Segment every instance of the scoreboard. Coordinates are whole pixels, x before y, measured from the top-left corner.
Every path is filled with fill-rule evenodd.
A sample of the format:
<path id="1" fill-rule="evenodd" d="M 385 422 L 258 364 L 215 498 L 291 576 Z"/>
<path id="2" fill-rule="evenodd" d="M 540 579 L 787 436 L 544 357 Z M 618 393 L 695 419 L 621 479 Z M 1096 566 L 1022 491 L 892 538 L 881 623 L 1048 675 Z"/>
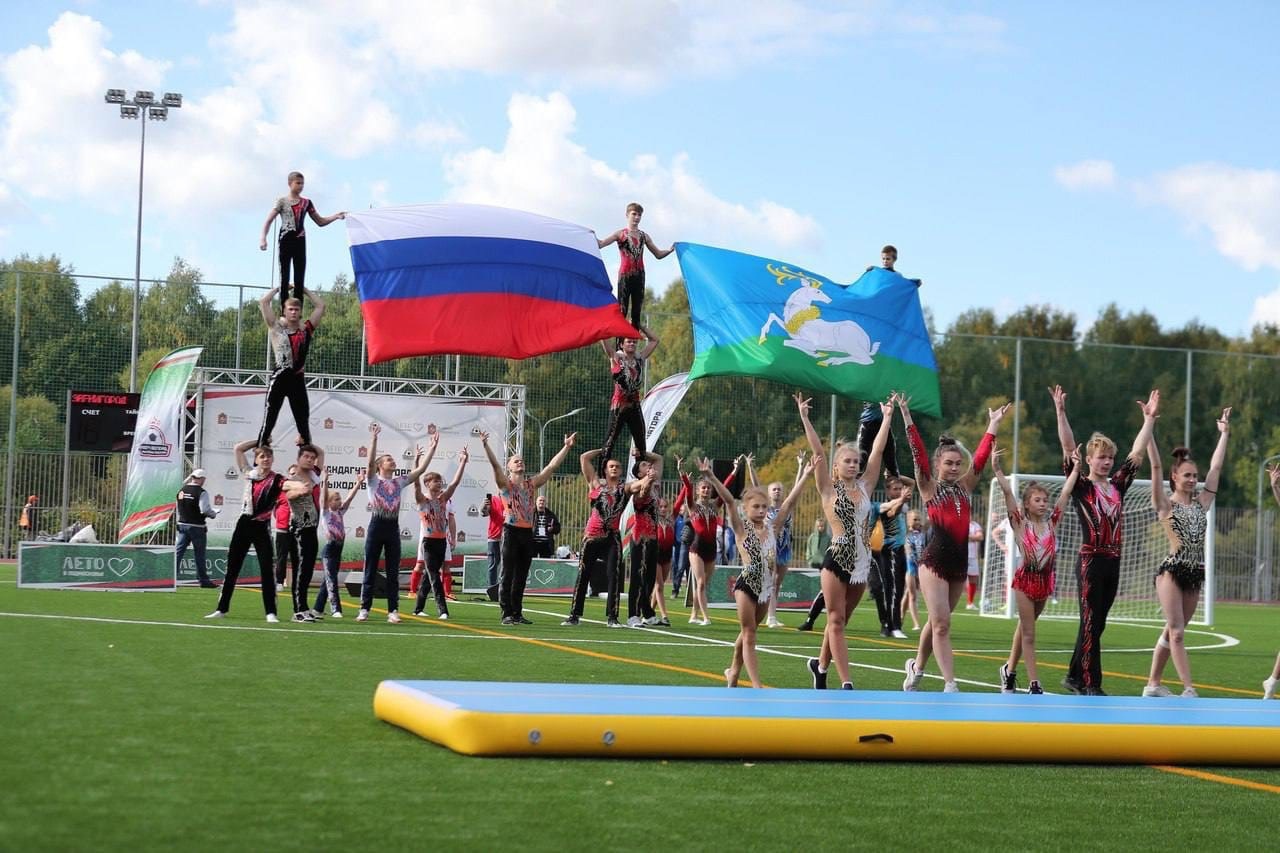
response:
<path id="1" fill-rule="evenodd" d="M 111 452 L 128 453 L 131 449 L 140 398 L 139 393 L 82 391 L 71 390 L 68 415 L 69 423 L 69 449 L 75 451 Z"/>

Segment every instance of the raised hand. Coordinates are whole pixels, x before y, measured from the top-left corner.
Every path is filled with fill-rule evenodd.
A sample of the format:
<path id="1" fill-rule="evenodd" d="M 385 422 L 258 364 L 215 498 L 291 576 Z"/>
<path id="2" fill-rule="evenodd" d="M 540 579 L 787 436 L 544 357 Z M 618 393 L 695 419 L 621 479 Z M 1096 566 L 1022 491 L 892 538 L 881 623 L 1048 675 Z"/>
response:
<path id="1" fill-rule="evenodd" d="M 810 476 L 813 472 L 815 466 L 811 460 L 803 463 L 801 478 L 803 480 Z"/>
<path id="2" fill-rule="evenodd" d="M 1064 409 L 1067 394 L 1063 389 L 1061 385 L 1055 385 L 1048 389 L 1055 405 L 1055 409 L 1060 410 Z"/>
<path id="3" fill-rule="evenodd" d="M 1217 425 L 1219 432 L 1224 434 L 1229 433 L 1229 423 L 1232 407 L 1227 407 L 1223 409 L 1221 417 L 1217 420 Z"/>
<path id="4" fill-rule="evenodd" d="M 481 431 L 479 434 L 483 445 L 487 445 L 490 437 L 489 433 L 485 431 Z"/>
<path id="5" fill-rule="evenodd" d="M 575 444 L 577 432 L 573 432 L 575 433 L 568 434 L 564 436 L 564 448 L 572 448 Z"/>
<path id="6" fill-rule="evenodd" d="M 429 436 L 434 435 L 438 435 L 438 430 L 437 426 L 433 423 L 429 423 L 427 426 L 427 433 Z"/>
<path id="7" fill-rule="evenodd" d="M 424 456 L 424 450 L 421 444 L 416 444 L 414 448 L 415 452 L 415 460 L 419 460 Z"/>
<path id="8" fill-rule="evenodd" d="M 805 466 L 807 455 L 806 453 L 802 451 L 797 455 L 796 459 L 798 468 L 802 468 Z"/>
<path id="9" fill-rule="evenodd" d="M 1271 485 L 1273 489 L 1280 485 L 1280 464 L 1274 464 L 1267 467 L 1267 471 L 1269 475 Z"/>
<path id="10" fill-rule="evenodd" d="M 892 418 L 894 411 L 894 407 L 897 400 L 897 394 L 895 391 L 886 401 L 879 403 L 883 418 Z"/>
<path id="11" fill-rule="evenodd" d="M 372 422 L 369 427 L 369 431 L 375 438 L 380 435 L 382 429 L 380 425 L 376 422 Z"/>
<path id="12" fill-rule="evenodd" d="M 901 412 L 908 417 L 910 413 L 909 406 L 911 398 L 909 395 L 899 393 L 897 399 L 898 409 Z"/>
<path id="13" fill-rule="evenodd" d="M 676 473 L 679 474 L 683 467 L 684 459 L 678 455 L 674 457 Z"/>
<path id="14" fill-rule="evenodd" d="M 469 450 L 465 445 L 459 453 L 458 458 L 461 464 L 466 464 L 469 459 Z"/>
<path id="15" fill-rule="evenodd" d="M 999 424 L 1012 406 L 1012 403 L 1007 403 L 1000 407 L 995 409 L 988 408 L 990 424 L 995 425 Z"/>
<path id="16" fill-rule="evenodd" d="M 1147 401 L 1144 403 L 1142 400 L 1136 401 L 1145 416 L 1153 419 L 1158 417 L 1158 410 L 1160 398 L 1160 391 L 1156 389 L 1151 391 Z"/>
<path id="17" fill-rule="evenodd" d="M 1003 473 L 1000 461 L 1005 454 L 1004 448 L 997 446 L 992 452 L 990 458 L 990 462 L 993 472 L 999 474 Z"/>
<path id="18" fill-rule="evenodd" d="M 696 462 L 696 466 L 699 471 L 704 474 L 712 474 L 712 468 L 710 458 L 704 457 Z"/>
<path id="19" fill-rule="evenodd" d="M 429 432 L 429 442 L 430 446 L 433 451 L 437 448 L 440 440 L 440 436 L 439 432 Z"/>
<path id="20" fill-rule="evenodd" d="M 1069 457 L 1073 464 L 1073 467 L 1078 467 L 1082 464 L 1081 445 L 1077 445 L 1072 451 Z"/>
<path id="21" fill-rule="evenodd" d="M 357 472 L 356 481 L 356 487 L 365 482 L 367 475 L 367 471 L 362 468 Z"/>
<path id="22" fill-rule="evenodd" d="M 808 418 L 811 407 L 811 398 L 805 398 L 800 392 L 796 392 L 793 396 L 798 408 L 800 415 L 804 418 Z"/>
<path id="23" fill-rule="evenodd" d="M 753 453 L 749 453 L 744 456 L 747 465 L 750 466 L 754 465 L 755 459 Z"/>

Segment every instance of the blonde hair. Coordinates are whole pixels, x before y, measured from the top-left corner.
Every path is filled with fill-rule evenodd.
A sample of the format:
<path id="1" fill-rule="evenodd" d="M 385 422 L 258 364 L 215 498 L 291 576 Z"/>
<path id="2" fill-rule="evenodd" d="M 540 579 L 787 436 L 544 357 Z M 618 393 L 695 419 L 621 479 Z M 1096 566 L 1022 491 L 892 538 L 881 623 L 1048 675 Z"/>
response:
<path id="1" fill-rule="evenodd" d="M 1090 437 L 1086 445 L 1086 458 L 1093 457 L 1099 455 L 1099 451 L 1108 451 L 1111 456 L 1117 455 L 1118 449 L 1114 441 L 1100 432 L 1094 432 Z"/>
<path id="2" fill-rule="evenodd" d="M 303 306 L 302 300 L 296 297 L 288 297 L 284 303 L 285 307 L 290 307 L 297 306 L 300 310 Z"/>
<path id="3" fill-rule="evenodd" d="M 758 499 L 767 506 L 768 504 L 768 497 L 765 489 L 759 486 L 750 486 L 743 490 L 740 501 L 744 507 L 752 499 Z"/>
<path id="4" fill-rule="evenodd" d="M 1042 493 L 1047 498 L 1051 497 L 1048 489 L 1037 481 L 1029 481 L 1024 488 L 1022 493 L 1021 502 L 1024 513 L 1027 511 L 1028 503 L 1031 496 L 1036 493 Z"/>

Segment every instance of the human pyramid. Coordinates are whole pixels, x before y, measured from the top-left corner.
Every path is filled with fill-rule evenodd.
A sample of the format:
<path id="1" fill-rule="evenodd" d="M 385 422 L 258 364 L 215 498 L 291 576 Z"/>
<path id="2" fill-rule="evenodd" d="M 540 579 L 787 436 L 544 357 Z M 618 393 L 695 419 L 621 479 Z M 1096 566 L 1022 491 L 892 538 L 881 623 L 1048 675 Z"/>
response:
<path id="1" fill-rule="evenodd" d="M 958 692 L 951 639 L 952 613 L 968 581 L 971 496 L 988 461 L 1005 496 L 1018 557 L 1012 585 L 1019 616 L 1008 660 L 1000 668 L 1001 692 L 1017 692 L 1017 665 L 1025 660 L 1031 694 L 1044 693 L 1036 662 L 1036 621 L 1055 588 L 1056 528 L 1069 502 L 1085 534 L 1078 557 L 1081 621 L 1064 689 L 1081 695 L 1102 695 L 1101 641 L 1118 586 L 1126 494 L 1146 457 L 1150 464 L 1154 505 L 1168 535 L 1171 551 L 1155 571 L 1155 588 L 1165 619 L 1143 696 L 1172 696 L 1161 680 L 1171 659 L 1186 697 L 1196 695 L 1183 636 L 1203 586 L 1207 513 L 1217 492 L 1229 434 L 1230 406 L 1218 418 L 1219 437 L 1201 488 L 1198 467 L 1186 447 L 1173 450 L 1167 489 L 1154 431 L 1161 397 L 1156 389 L 1142 402 L 1143 425 L 1117 468 L 1117 444 L 1098 432 L 1078 446 L 1066 415 L 1066 391 L 1051 388 L 1067 482 L 1053 507 L 1045 487 L 1031 482 L 1016 496 L 1002 470 L 996 436 L 1010 404 L 991 409 L 987 428 L 973 453 L 944 433 L 931 453 L 912 420 L 909 397 L 895 393 L 879 405 L 878 425 L 869 441 L 837 443 L 828 454 L 810 420 L 811 400 L 798 392 L 793 399 L 812 455 L 798 459 L 796 480 L 784 498 L 782 483 L 759 486 L 750 454 L 741 455 L 723 483 L 706 457 L 695 464 L 701 479 L 692 482 L 680 457 L 675 460 L 681 488 L 673 504 L 662 493 L 663 458 L 646 448 L 640 404 L 644 363 L 659 343 L 639 322 L 644 296 L 644 250 L 666 257 L 638 226 L 644 209 L 631 203 L 626 227 L 598 242 L 620 246 L 619 306 L 645 338 L 622 340 L 614 351 L 601 341 L 615 381 L 605 442 L 578 457 L 591 511 L 582 534 L 577 581 L 565 627 L 581 625 L 593 566 L 604 566 L 608 627 L 657 628 L 671 625 L 662 592 L 678 537 L 688 550 L 692 593 L 690 625 L 709 625 L 707 592 L 715 572 L 719 527 L 731 530 L 741 564 L 733 589 L 739 632 L 724 679 L 733 688 L 744 672 L 754 688 L 762 685 L 756 646 L 758 625 L 774 625 L 778 591 L 790 560 L 793 508 L 811 476 L 822 502 L 818 538 L 829 532 L 829 544 L 809 556 L 819 570 L 826 621 L 820 653 L 806 663 L 814 688 L 825 690 L 833 663 L 842 689 L 853 689 L 846 629 L 875 569 L 881 579 L 876 601 L 886 636 L 902 636 L 904 573 L 924 598 L 927 614 L 914 656 L 906 661 L 903 691 L 917 691 L 931 657 L 936 657 L 945 693 Z M 234 447 L 244 486 L 244 504 L 228 549 L 226 577 L 210 619 L 224 618 L 250 546 L 263 569 L 262 593 L 267 622 L 278 622 L 270 520 L 283 513 L 288 536 L 274 545 L 299 550 L 292 595 L 295 622 L 343 615 L 337 577 L 345 530 L 343 515 L 362 484 L 367 488 L 371 512 L 357 622 L 370 618 L 379 560 L 383 562 L 389 623 L 399 623 L 399 518 L 401 493 L 412 484 L 421 522 L 419 565 L 425 564 L 414 613 L 422 616 L 428 593 L 434 593 L 438 619 L 449 619 L 446 558 L 455 541 L 449 504 L 470 456 L 463 447 L 451 482 L 428 470 L 440 438 L 432 424 L 409 472 L 396 477 L 393 455 L 376 453 L 380 426 L 372 423 L 368 468 L 345 497 L 328 487 L 323 451 L 311 443 L 303 366 L 325 303 L 305 286 L 304 216 L 323 226 L 346 214 L 322 218 L 302 195 L 303 177 L 290 173 L 290 195 L 280 198 L 264 225 L 262 247 L 272 220 L 281 217 L 281 285 L 260 300 L 274 358 L 260 434 Z M 520 455 L 499 460 L 485 432 L 480 438 L 498 490 L 481 509 L 501 530 L 490 565 L 504 626 L 529 625 L 522 603 L 536 546 L 534 529 L 542 509 L 537 494 L 576 446 L 573 432 L 543 469 L 530 476 Z M 272 471 L 271 432 L 287 399 L 299 433 L 297 462 L 285 476 Z M 886 450 L 896 413 L 908 436 L 915 478 L 900 476 Z M 628 501 L 634 510 L 625 535 L 630 566 L 626 623 L 620 618 L 624 546 L 621 521 Z M 306 600 L 318 551 L 318 528 L 325 527 L 324 583 L 311 607 Z M 625 425 L 635 445 L 630 479 L 612 451 Z M 744 461 L 750 483 L 737 501 L 729 491 Z M 883 524 L 885 545 L 876 555 L 870 541 L 877 520 Z M 1264 688 L 1271 699 L 1280 678 L 1280 657 Z M 872 501 L 885 467 L 889 500 Z M 892 270 L 898 252 L 886 245 L 881 263 Z M 1270 470 L 1273 492 L 1280 503 L 1279 467 Z M 302 323 L 303 297 L 311 297 L 314 312 Z M 924 515 L 906 509 L 918 491 Z M 279 291 L 282 316 L 271 306 Z"/>

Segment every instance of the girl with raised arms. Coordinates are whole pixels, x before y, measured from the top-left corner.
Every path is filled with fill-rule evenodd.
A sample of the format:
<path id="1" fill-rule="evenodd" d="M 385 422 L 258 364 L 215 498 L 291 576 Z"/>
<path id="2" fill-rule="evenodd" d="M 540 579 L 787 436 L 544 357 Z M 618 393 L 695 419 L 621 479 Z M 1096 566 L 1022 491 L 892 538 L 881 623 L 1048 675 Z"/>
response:
<path id="1" fill-rule="evenodd" d="M 423 616 L 428 591 L 434 593 L 438 618 L 442 620 L 449 620 L 448 607 L 441 572 L 445 561 L 448 542 L 448 504 L 460 483 L 469 457 L 468 447 L 463 447 L 458 456 L 458 464 L 451 482 L 445 487 L 442 475 L 434 471 L 425 474 L 426 492 L 419 481 L 414 482 L 415 498 L 422 525 L 422 548 L 425 559 L 426 578 L 419 584 L 414 612 L 414 616 Z"/>
<path id="2" fill-rule="evenodd" d="M 1036 622 L 1055 588 L 1056 578 L 1057 527 L 1081 470 L 1079 448 L 1072 453 L 1072 469 L 1057 500 L 1050 511 L 1050 495 L 1043 485 L 1032 481 L 1024 487 L 1020 508 L 1009 482 L 998 463 L 1004 451 L 998 450 L 992 455 L 992 469 L 1004 495 L 1009 514 L 1009 521 L 1020 562 L 1011 582 L 1018 613 L 1018 624 L 1015 629 L 1009 659 L 999 670 L 1002 693 L 1016 693 L 1016 670 L 1020 657 L 1025 658 L 1030 681 L 1028 694 L 1043 694 L 1036 663 L 1035 630 Z"/>
<path id="3" fill-rule="evenodd" d="M 1171 658 L 1183 685 L 1182 697 L 1194 697 L 1198 695 L 1193 685 L 1188 657 L 1184 641 L 1185 626 L 1193 616 L 1199 601 L 1205 578 L 1205 545 L 1208 511 L 1215 499 L 1225 458 L 1231 408 L 1226 407 L 1217 421 L 1219 436 L 1202 489 L 1198 489 L 1198 468 L 1187 447 L 1173 449 L 1173 462 L 1168 476 L 1171 494 L 1166 494 L 1162 480 L 1162 462 L 1153 433 L 1148 443 L 1154 507 L 1170 541 L 1170 552 L 1157 569 L 1155 580 L 1157 596 L 1166 620 L 1165 626 L 1154 650 L 1148 683 L 1143 690 L 1143 697 L 1163 697 L 1173 695 L 1161 682 L 1165 667 Z"/>
<path id="4" fill-rule="evenodd" d="M 779 537 L 800 493 L 804 477 L 810 473 L 811 467 L 807 465 L 775 513 L 769 514 L 770 502 L 766 492 L 757 485 L 747 488 L 741 499 L 745 521 L 739 514 L 732 496 L 714 475 L 709 459 L 704 458 L 697 466 L 727 507 L 728 523 L 735 534 L 737 546 L 742 559 L 742 569 L 733 588 L 740 630 L 736 640 L 730 666 L 725 672 L 727 686 L 734 687 L 744 666 L 753 687 L 761 687 L 756 650 L 756 628 L 767 616 L 769 600 L 776 594 L 775 583 Z"/>
<path id="5" fill-rule="evenodd" d="M 794 397 L 813 456 L 812 464 L 823 509 L 833 536 L 822 565 L 821 584 L 827 612 L 827 621 L 819 657 L 808 659 L 808 666 L 816 689 L 825 689 L 828 667 L 833 659 L 844 689 L 854 689 L 849 673 L 848 648 L 845 633 L 847 621 L 865 592 L 872 558 L 868 521 L 871 504 L 868 484 L 875 484 L 879 478 L 882 454 L 888 438 L 896 394 L 880 405 L 883 416 L 864 469 L 860 472 L 860 452 L 856 443 L 840 443 L 834 449 L 834 480 L 820 439 L 809 418 L 811 400 L 796 392 Z"/>
<path id="6" fill-rule="evenodd" d="M 925 504 L 933 532 L 924 549 L 918 579 L 926 604 L 928 618 L 921 633 L 916 657 L 906 661 L 903 689 L 908 692 L 917 690 L 930 654 L 935 651 L 944 682 L 944 693 L 959 692 L 955 677 L 950 632 L 952 611 L 964 590 L 967 577 L 967 551 L 971 510 L 970 496 L 989 457 L 999 425 L 1012 404 L 989 410 L 988 426 L 966 471 L 967 453 L 954 438 L 942 434 L 931 461 L 919 432 L 912 420 L 907 398 L 899 398 L 898 403 L 906 425 L 920 494 Z"/>
<path id="7" fill-rule="evenodd" d="M 707 590 L 715 572 L 716 546 L 721 500 L 717 497 L 709 480 L 705 477 L 699 480 L 695 488 L 686 474 L 680 472 L 682 487 L 676 499 L 675 512 L 679 513 L 684 508 L 687 513 L 687 521 L 694 529 L 694 541 L 689 547 L 690 570 L 694 581 L 690 624 L 709 625 L 710 621 L 707 611 Z M 722 484 L 729 489 L 736 476 L 742 456 L 735 460 L 733 470 Z"/>

